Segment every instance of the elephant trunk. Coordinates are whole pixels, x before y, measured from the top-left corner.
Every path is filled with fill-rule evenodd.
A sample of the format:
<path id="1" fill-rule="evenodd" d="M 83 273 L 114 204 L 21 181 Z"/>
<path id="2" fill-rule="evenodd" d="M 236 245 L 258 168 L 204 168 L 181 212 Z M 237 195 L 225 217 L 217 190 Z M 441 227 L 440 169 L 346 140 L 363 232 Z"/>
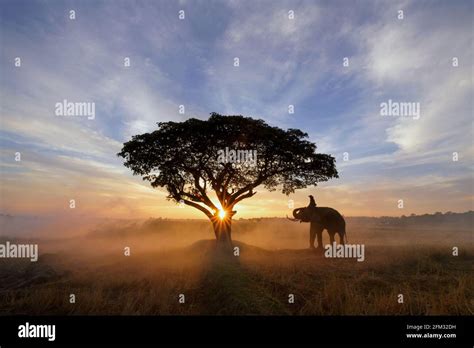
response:
<path id="1" fill-rule="evenodd" d="M 286 218 L 291 221 L 296 222 L 301 221 L 299 219 L 287 217 L 289 216 L 287 214 Z"/>
<path id="2" fill-rule="evenodd" d="M 304 208 L 300 208 L 294 209 L 292 213 L 294 218 L 292 219 L 287 216 L 287 218 L 291 221 L 298 222 L 310 222 L 310 218 L 307 210 L 304 206 Z"/>

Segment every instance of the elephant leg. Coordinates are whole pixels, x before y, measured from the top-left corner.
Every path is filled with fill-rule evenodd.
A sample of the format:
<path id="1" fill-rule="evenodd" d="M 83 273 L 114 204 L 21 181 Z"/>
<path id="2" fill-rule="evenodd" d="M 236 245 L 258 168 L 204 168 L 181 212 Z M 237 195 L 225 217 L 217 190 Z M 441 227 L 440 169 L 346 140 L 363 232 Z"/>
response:
<path id="1" fill-rule="evenodd" d="M 324 227 L 319 224 L 312 222 L 311 221 L 310 228 L 310 248 L 314 249 L 315 248 L 314 243 L 317 236 L 317 247 L 318 249 L 322 248 L 322 233 L 324 229 Z"/>
<path id="2" fill-rule="evenodd" d="M 342 245 L 346 244 L 345 243 L 344 239 L 344 235 L 343 233 L 339 233 L 340 243 Z"/>
<path id="3" fill-rule="evenodd" d="M 323 248 L 323 244 L 322 237 L 323 228 L 321 228 L 317 230 L 317 241 L 318 245 L 317 247 L 318 249 Z"/>
<path id="4" fill-rule="evenodd" d="M 310 226 L 310 239 L 309 244 L 310 242 L 310 248 L 313 249 L 315 248 L 314 244 L 316 236 L 317 231 L 316 226 L 315 224 L 311 223 Z"/>
<path id="5" fill-rule="evenodd" d="M 335 237 L 334 239 L 335 233 L 331 231 L 332 232 L 327 231 L 329 232 L 330 242 L 331 246 L 335 241 Z"/>

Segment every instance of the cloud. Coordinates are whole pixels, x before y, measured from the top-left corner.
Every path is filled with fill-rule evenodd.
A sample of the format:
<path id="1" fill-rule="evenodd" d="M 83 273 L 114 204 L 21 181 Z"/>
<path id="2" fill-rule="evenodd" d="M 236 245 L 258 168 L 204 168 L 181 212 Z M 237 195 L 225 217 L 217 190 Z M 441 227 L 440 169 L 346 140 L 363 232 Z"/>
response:
<path id="1" fill-rule="evenodd" d="M 317 188 L 328 205 L 340 203 L 345 211 L 356 213 L 398 214 L 391 204 L 395 198 L 405 194 L 421 205 L 417 211 L 437 210 L 448 205 L 462 210 L 471 207 L 466 197 L 472 197 L 472 187 L 465 175 L 472 166 L 473 147 L 472 142 L 472 4 L 462 3 L 361 2 L 349 7 L 344 1 L 327 3 L 274 1 L 254 2 L 249 1 L 157 3 L 148 1 L 99 3 L 72 2 L 77 13 L 77 21 L 67 19 L 67 6 L 55 3 L 31 2 L 24 8 L 9 2 L 2 14 L 3 37 L 1 99 L 2 182 L 16 184 L 2 189 L 1 210 L 55 212 L 68 196 L 81 194 L 91 214 L 107 214 L 107 207 L 114 207 L 114 214 L 197 216 L 164 200 L 166 194 L 160 190 L 153 190 L 137 177 L 133 177 L 115 155 L 132 135 L 153 130 L 160 121 L 180 121 L 192 116 L 204 119 L 211 111 L 259 117 L 276 126 L 304 129 L 318 146 L 318 151 L 334 154 L 342 177 Z M 96 102 L 96 120 L 54 117 L 54 103 L 64 100 Z M 379 104 L 387 99 L 421 103 L 421 118 L 417 120 L 380 117 Z M 282 215 L 287 196 L 261 192 L 262 201 L 251 203 L 244 214 L 263 213 L 265 208 Z M 12 162 L 12 154 L 20 150 L 24 159 L 21 164 Z M 16 56 L 22 57 L 22 68 L 15 68 L 12 63 Z M 131 67 L 123 67 L 123 57 L 131 57 Z M 342 57 L 350 57 L 350 67 L 342 67 Z M 178 20 L 179 9 L 186 10 L 186 20 Z M 397 20 L 398 9 L 404 9 L 405 19 Z M 452 152 L 459 152 L 460 161 L 452 162 Z M 180 104 L 186 107 L 186 115 L 177 113 Z M 459 58 L 459 67 L 452 67 L 452 57 Z M 350 161 L 342 161 L 343 152 L 349 152 Z M 311 188 L 296 195 L 303 200 Z M 288 10 L 294 10 L 295 20 L 288 19 Z M 295 106 L 295 114 L 287 113 L 290 104 Z M 240 67 L 233 66 L 235 56 L 240 59 Z M 448 202 L 440 203 L 440 197 L 450 198 Z"/>
<path id="2" fill-rule="evenodd" d="M 361 43 L 360 54 L 363 61 L 365 74 L 363 78 L 375 85 L 375 91 L 379 93 L 379 98 L 389 98 L 405 102 L 419 102 L 421 106 L 421 118 L 417 120 L 399 118 L 386 127 L 386 141 L 395 143 L 402 152 L 424 151 L 443 146 L 446 152 L 451 152 L 456 148 L 465 150 L 470 143 L 468 139 L 473 136 L 469 128 L 471 121 L 473 87 L 469 76 L 472 70 L 472 34 L 466 33 L 466 29 L 471 17 L 468 12 L 459 17 L 450 17 L 449 21 L 444 20 L 434 27 L 430 23 L 434 14 L 425 8 L 415 6 L 405 6 L 405 20 L 397 20 L 394 15 L 396 7 L 390 7 L 383 13 L 379 22 L 365 26 L 361 31 L 362 35 L 356 39 Z M 462 61 L 457 68 L 452 66 L 452 57 L 458 57 Z M 378 108 L 374 104 L 374 117 Z M 430 34 L 426 35 L 428 29 Z"/>

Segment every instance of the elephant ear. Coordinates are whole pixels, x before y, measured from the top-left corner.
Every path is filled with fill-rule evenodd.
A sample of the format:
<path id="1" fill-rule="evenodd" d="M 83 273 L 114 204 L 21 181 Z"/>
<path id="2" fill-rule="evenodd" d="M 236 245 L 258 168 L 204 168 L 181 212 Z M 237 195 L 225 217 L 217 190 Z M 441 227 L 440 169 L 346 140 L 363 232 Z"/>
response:
<path id="1" fill-rule="evenodd" d="M 316 209 L 312 209 L 308 208 L 308 214 L 311 221 L 314 222 L 318 223 L 322 222 L 322 217 L 318 212 Z"/>
<path id="2" fill-rule="evenodd" d="M 312 218 L 312 212 L 307 208 L 305 208 L 302 212 L 302 217 L 301 221 L 304 222 L 311 222 Z"/>

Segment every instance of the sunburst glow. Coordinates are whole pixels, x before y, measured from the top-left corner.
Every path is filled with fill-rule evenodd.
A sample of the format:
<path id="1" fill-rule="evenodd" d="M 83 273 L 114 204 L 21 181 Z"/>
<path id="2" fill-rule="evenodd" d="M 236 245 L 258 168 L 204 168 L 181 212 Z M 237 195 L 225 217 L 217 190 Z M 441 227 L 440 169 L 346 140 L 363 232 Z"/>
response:
<path id="1" fill-rule="evenodd" d="M 218 214 L 219 218 L 222 220 L 226 217 L 226 213 L 225 211 L 221 209 Z"/>

